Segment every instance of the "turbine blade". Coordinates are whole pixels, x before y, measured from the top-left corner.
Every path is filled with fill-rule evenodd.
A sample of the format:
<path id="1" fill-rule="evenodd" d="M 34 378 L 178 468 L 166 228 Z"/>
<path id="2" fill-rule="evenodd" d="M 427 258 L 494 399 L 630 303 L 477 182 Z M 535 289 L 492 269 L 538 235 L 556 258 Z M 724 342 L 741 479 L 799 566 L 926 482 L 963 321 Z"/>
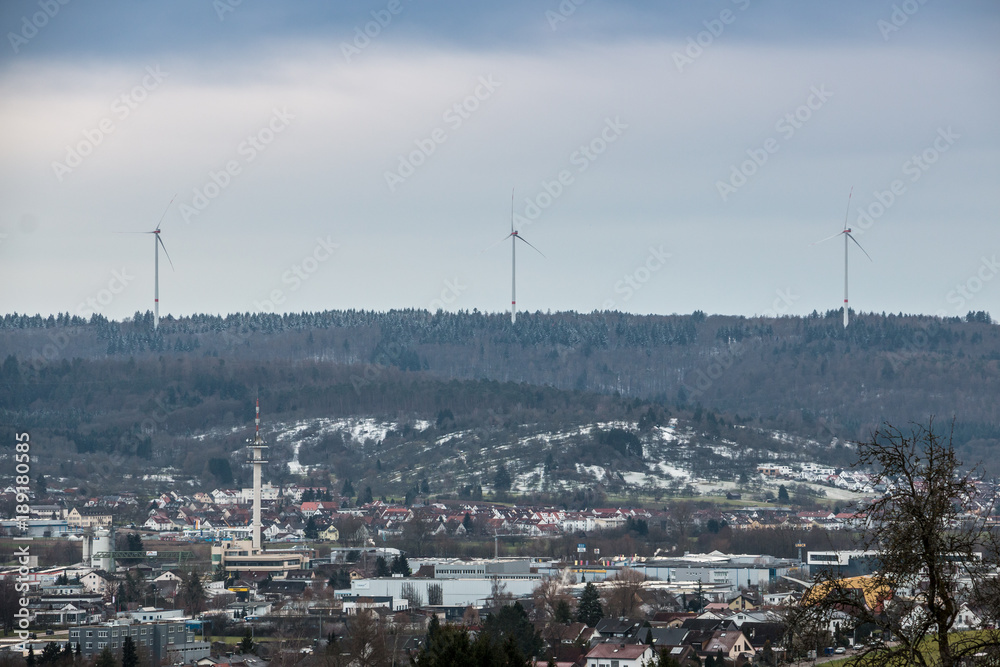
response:
<path id="1" fill-rule="evenodd" d="M 870 261 L 874 261 L 861 245 L 853 236 L 851 233 L 847 233 L 848 238 L 850 238 L 862 251 Z"/>
<path id="2" fill-rule="evenodd" d="M 171 199 L 160 218 L 156 225 L 155 230 L 159 230 L 163 219 L 164 219 L 166 213 L 169 209 L 172 203 L 176 199 L 177 194 L 175 194 Z"/>
<path id="3" fill-rule="evenodd" d="M 514 235 L 516 239 L 520 240 L 528 245 L 537 252 L 544 257 L 546 256 L 539 250 L 529 242 L 521 236 L 519 235 Z"/>
<path id="4" fill-rule="evenodd" d="M 845 216 L 844 229 L 846 230 L 848 227 L 847 223 L 849 214 L 850 203 L 851 197 L 853 193 L 853 185 L 850 190 L 849 195 L 847 206 L 847 210 L 845 212 Z"/>
<path id="5" fill-rule="evenodd" d="M 513 219 L 514 211 L 514 188 L 512 188 L 511 205 L 511 235 L 514 231 L 514 223 Z"/>
<path id="6" fill-rule="evenodd" d="M 484 249 L 480 251 L 480 255 L 488 251 L 504 242 L 509 238 L 514 235 L 513 232 L 499 240 L 491 244 Z"/>
<path id="7" fill-rule="evenodd" d="M 171 260 L 163 242 L 161 237 L 157 234 L 156 239 L 159 244 L 163 249 L 166 256 L 170 264 L 172 269 L 175 270 Z"/>
<path id="8" fill-rule="evenodd" d="M 813 243 L 809 246 L 813 246 L 830 240 L 836 238 L 845 233 L 843 231 Z"/>

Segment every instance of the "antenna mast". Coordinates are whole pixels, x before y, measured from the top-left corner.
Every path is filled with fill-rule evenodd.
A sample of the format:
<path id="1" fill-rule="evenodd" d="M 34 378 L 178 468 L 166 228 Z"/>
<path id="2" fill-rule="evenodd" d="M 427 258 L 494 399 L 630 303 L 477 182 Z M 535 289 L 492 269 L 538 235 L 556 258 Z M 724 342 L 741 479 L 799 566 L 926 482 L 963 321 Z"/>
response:
<path id="1" fill-rule="evenodd" d="M 259 396 L 256 400 L 255 415 L 255 437 L 253 442 L 250 446 L 251 452 L 251 457 L 250 461 L 253 465 L 253 493 L 252 546 L 253 554 L 262 552 L 261 537 L 261 509 L 262 501 L 261 468 L 267 461 L 262 458 L 262 451 L 266 446 L 260 435 L 260 419 Z"/>

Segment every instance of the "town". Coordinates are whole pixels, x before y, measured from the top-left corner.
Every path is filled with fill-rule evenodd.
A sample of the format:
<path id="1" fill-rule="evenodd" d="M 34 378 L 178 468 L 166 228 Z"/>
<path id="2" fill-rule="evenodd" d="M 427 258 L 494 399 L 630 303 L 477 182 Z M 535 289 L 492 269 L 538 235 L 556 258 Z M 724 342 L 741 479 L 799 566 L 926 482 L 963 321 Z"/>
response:
<path id="1" fill-rule="evenodd" d="M 844 582 L 858 581 L 879 570 L 878 552 L 817 546 L 848 543 L 841 537 L 866 528 L 867 518 L 862 512 L 791 508 L 783 483 L 773 504 L 741 506 L 739 494 L 727 494 L 731 505 L 567 509 L 482 500 L 377 500 L 345 480 L 341 489 L 297 484 L 282 487 L 263 482 L 265 463 L 258 408 L 256 434 L 246 447 L 255 485 L 141 498 L 131 491 L 80 500 L 77 490 L 44 483 L 22 515 L 2 521 L 5 568 L 0 573 L 0 609 L 5 631 L 2 649 L 23 656 L 30 664 L 75 664 L 82 660 L 106 666 L 325 664 L 432 664 L 427 657 L 447 627 L 470 637 L 512 641 L 512 651 L 538 665 L 774 665 L 801 657 L 838 656 L 889 638 L 843 609 L 826 620 L 827 628 L 804 639 L 791 631 L 789 617 L 831 572 Z M 791 554 L 702 552 L 656 547 L 632 538 L 680 529 L 699 545 L 715 534 L 762 535 L 770 548 L 788 551 L 774 536 L 796 539 Z M 878 476 L 808 464 L 758 466 L 762 482 L 805 481 L 884 495 L 888 485 Z M 964 604 L 954 631 L 976 627 L 984 620 L 973 606 Z M 10 508 L 24 488 L 8 487 L 3 494 Z M 885 601 L 864 592 L 863 600 L 873 610 Z"/>

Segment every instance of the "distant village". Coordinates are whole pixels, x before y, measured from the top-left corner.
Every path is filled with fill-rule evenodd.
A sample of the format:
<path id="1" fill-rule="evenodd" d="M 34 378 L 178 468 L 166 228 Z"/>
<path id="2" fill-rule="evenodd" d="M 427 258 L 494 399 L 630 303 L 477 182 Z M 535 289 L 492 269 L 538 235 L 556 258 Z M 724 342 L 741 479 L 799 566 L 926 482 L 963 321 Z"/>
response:
<path id="1" fill-rule="evenodd" d="M 5 535 L 80 545 L 82 560 L 41 568 L 33 555 L 26 568 L 14 565 L 1 572 L 5 585 L 26 585 L 28 642 L 9 637 L 4 648 L 40 656 L 52 645 L 94 661 L 105 648 L 120 655 L 126 635 L 148 654 L 149 664 L 260 664 L 265 661 L 299 662 L 335 644 L 350 646 L 352 619 L 363 613 L 406 639 L 394 649 L 404 658 L 419 651 L 432 618 L 476 630 L 499 607 L 516 603 L 541 640 L 538 659 L 556 658 L 556 664 L 641 664 L 663 647 L 683 665 L 715 656 L 733 665 L 781 652 L 781 608 L 799 598 L 809 574 L 808 557 L 784 559 L 765 554 L 661 553 L 645 558 L 623 553 L 600 553 L 586 544 L 588 536 L 632 525 L 665 525 L 670 518 L 667 510 L 600 508 L 577 511 L 476 501 L 403 505 L 374 499 L 359 505 L 325 487 L 291 486 L 281 488 L 262 483 L 259 488 L 218 489 L 185 495 L 174 490 L 147 501 L 127 492 L 94 498 L 69 508 L 58 490 L 49 496 L 50 504 L 32 504 L 28 521 L 3 520 Z M 532 538 L 578 536 L 576 557 L 421 558 L 384 545 L 418 524 L 426 537 L 477 535 Z M 863 518 L 848 512 L 800 511 L 787 507 L 693 509 L 690 519 L 696 526 L 715 522 L 738 530 L 780 527 L 839 529 L 856 527 Z M 309 640 L 261 641 L 250 656 L 212 637 L 281 634 L 287 625 L 308 629 Z M 829 478 L 833 471 L 810 466 L 795 472 L 783 467 L 761 467 L 762 476 L 795 479 Z M 599 595 L 600 617 L 582 619 L 579 611 L 588 586 Z M 255 493 L 259 499 L 261 547 L 253 546 Z M 118 515 L 141 516 L 146 520 L 118 526 Z M 199 562 L 194 552 L 210 545 L 210 563 Z M 619 590 L 630 577 L 639 580 L 625 595 Z M 836 481 L 864 484 L 866 478 L 841 476 Z"/>
<path id="2" fill-rule="evenodd" d="M 486 531 L 539 536 L 620 528 L 629 517 L 655 522 L 667 519 L 666 510 L 601 508 L 578 511 L 473 501 L 405 505 L 376 499 L 359 504 L 327 487 L 291 485 L 279 488 L 265 482 L 261 488 L 263 532 L 269 542 L 293 542 L 314 538 L 334 542 L 341 541 L 336 525 L 342 516 L 357 517 L 361 522 L 352 545 L 402 536 L 403 525 L 415 519 L 433 525 L 432 533 L 462 536 L 470 529 L 470 520 Z M 147 502 L 130 493 L 90 498 L 79 506 L 67 507 L 75 499 L 74 490 L 50 490 L 58 504 L 32 506 L 32 534 L 56 536 L 78 533 L 82 529 L 107 524 L 118 509 L 127 508 L 131 515 L 140 504 L 148 508 L 148 517 L 131 527 L 163 534 L 160 539 L 190 538 L 209 539 L 246 536 L 251 519 L 252 488 L 219 488 L 186 495 L 173 490 Z M 775 507 L 751 507 L 742 509 L 704 510 L 695 513 L 695 521 L 721 520 L 733 528 L 794 527 L 801 528 L 819 527 L 832 530 L 856 528 L 856 518 L 851 512 L 801 511 L 781 504 L 782 498 L 774 498 Z M 884 494 L 886 487 L 873 485 L 868 473 L 855 470 L 838 470 L 811 462 L 793 465 L 758 465 L 757 472 L 769 482 L 809 483 L 825 485 L 871 496 Z M 725 499 L 740 501 L 741 493 L 729 492 Z M 0 525 L 9 534 L 14 522 L 9 519 Z M 15 489 L 9 486 L 0 497 L 14 495 Z"/>
<path id="3" fill-rule="evenodd" d="M 0 610 L 8 635 L 0 645 L 33 661 L 85 660 L 101 667 L 194 664 L 200 665 L 383 664 L 358 660 L 376 649 L 359 647 L 359 633 L 388 652 L 385 664 L 405 663 L 421 654 L 437 626 L 453 625 L 472 635 L 495 632 L 501 616 L 507 633 L 518 623 L 533 664 L 639 667 L 664 654 L 678 665 L 776 664 L 787 653 L 786 613 L 809 589 L 817 572 L 833 568 L 846 577 L 869 575 L 876 566 L 873 552 L 799 549 L 795 558 L 764 553 L 678 552 L 676 547 L 645 556 L 594 547 L 601 535 L 627 528 L 668 527 L 677 509 L 601 508 L 574 510 L 474 500 L 438 502 L 421 498 L 409 505 L 318 486 L 267 484 L 257 474 L 252 488 L 222 488 L 185 494 L 174 490 L 147 500 L 129 492 L 80 500 L 74 489 L 52 489 L 23 516 L 0 523 L 14 562 L 0 571 Z M 687 520 L 697 529 L 855 531 L 865 527 L 865 516 L 851 511 L 803 510 L 776 502 L 741 506 L 739 493 L 728 493 L 727 504 L 691 508 Z M 760 466 L 757 471 L 764 480 L 818 483 L 883 495 L 866 473 L 801 464 Z M 493 558 L 407 553 L 390 543 L 473 536 L 494 546 Z M 850 623 L 845 615 L 829 628 L 830 645 L 811 649 L 837 656 L 871 639 L 840 631 Z M 68 547 L 73 562 L 40 563 L 37 548 Z M 525 557 L 500 553 L 501 541 L 513 538 L 535 545 Z M 546 545 L 562 538 L 576 548 L 544 556 Z M 982 619 L 966 607 L 959 627 L 973 627 Z"/>
<path id="4" fill-rule="evenodd" d="M 432 535 L 464 536 L 474 527 L 485 534 L 514 534 L 536 537 L 593 532 L 621 528 L 630 520 L 642 520 L 650 524 L 668 521 L 670 511 L 639 508 L 597 508 L 579 511 L 527 506 L 513 506 L 485 501 L 468 501 L 405 506 L 376 500 L 352 507 L 349 499 L 330 494 L 325 487 L 290 487 L 283 489 L 263 485 L 262 531 L 268 542 L 344 541 L 346 546 L 368 546 L 387 539 L 402 537 L 406 524 L 421 521 Z M 250 531 L 251 510 L 246 498 L 253 489 L 226 489 L 186 496 L 172 491 L 152 500 L 147 520 L 129 527 L 134 530 L 152 531 L 156 538 L 164 541 L 234 539 L 245 538 Z M 734 529 L 789 528 L 857 529 L 859 518 L 853 513 L 776 507 L 714 508 L 691 511 L 696 526 L 714 519 Z M 26 532 L 34 537 L 78 537 L 87 529 L 111 526 L 116 506 L 134 506 L 140 501 L 132 494 L 126 493 L 92 499 L 82 506 L 67 509 L 60 505 L 33 505 Z M 357 519 L 355 532 L 342 538 L 337 524 L 347 517 Z M 18 533 L 18 521 L 2 520 L 0 525 L 7 536 Z M 337 500 L 300 500 L 311 495 L 329 496 Z M 741 494 L 730 493 L 727 499 L 738 501 Z"/>

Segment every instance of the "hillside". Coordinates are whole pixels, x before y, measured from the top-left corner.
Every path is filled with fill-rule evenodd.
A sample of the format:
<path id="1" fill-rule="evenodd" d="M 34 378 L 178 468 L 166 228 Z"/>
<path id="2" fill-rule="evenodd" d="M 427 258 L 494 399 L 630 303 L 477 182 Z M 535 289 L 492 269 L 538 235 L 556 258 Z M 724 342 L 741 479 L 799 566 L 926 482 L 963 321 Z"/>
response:
<path id="1" fill-rule="evenodd" d="M 277 485 L 304 482 L 340 491 L 349 480 L 359 494 L 369 488 L 374 497 L 439 496 L 458 498 L 509 492 L 561 503 L 592 507 L 608 496 L 658 498 L 739 491 L 776 496 L 778 486 L 764 487 L 754 480 L 758 463 L 822 462 L 841 467 L 852 459 L 852 448 L 834 439 L 819 441 L 773 430 L 747 418 L 740 424 L 710 410 L 658 406 L 638 399 L 493 381 L 441 380 L 419 371 L 383 370 L 378 382 L 354 391 L 351 368 L 313 362 L 283 363 L 228 362 L 210 357 L 187 360 L 78 361 L 62 369 L 61 381 L 34 385 L 49 396 L 18 413 L 5 412 L 31 433 L 34 452 L 42 452 L 32 466 L 58 488 L 82 486 L 90 493 L 128 489 L 150 495 L 175 488 L 210 490 L 218 486 L 245 486 L 251 483 L 245 444 L 252 431 L 254 380 L 265 378 L 259 390 L 264 416 L 262 431 L 269 447 L 266 480 Z M 9 430 L 2 441 L 15 442 Z"/>
<path id="2" fill-rule="evenodd" d="M 926 420 L 930 414 L 945 424 L 956 418 L 956 439 L 966 462 L 988 459 L 1000 437 L 997 397 L 1000 336 L 986 314 L 970 314 L 968 319 L 859 314 L 845 332 L 835 313 L 807 318 L 749 319 L 695 314 L 687 316 L 634 316 L 619 313 L 524 314 L 513 328 L 502 314 L 367 311 L 165 319 L 154 333 L 149 314 L 113 323 L 96 315 L 86 322 L 68 315 L 54 317 L 5 316 L 0 324 L 0 424 L 8 443 L 13 429 L 34 429 L 54 454 L 78 456 L 74 466 L 55 457 L 46 473 L 67 477 L 75 466 L 91 473 L 98 483 L 119 469 L 168 465 L 182 476 L 205 476 L 209 459 L 229 459 L 237 478 L 241 474 L 235 452 L 241 445 L 257 391 L 268 419 L 298 428 L 323 430 L 321 420 L 370 419 L 388 425 L 371 465 L 393 459 L 390 447 L 405 444 L 407 464 L 437 473 L 451 488 L 470 477 L 453 465 L 460 447 L 468 464 L 482 476 L 504 456 L 499 448 L 516 445 L 514 483 L 536 492 L 551 490 L 531 453 L 563 451 L 551 442 L 592 443 L 601 431 L 599 424 L 622 423 L 638 433 L 639 416 L 652 408 L 658 426 L 691 429 L 695 440 L 737 442 L 748 467 L 786 450 L 772 432 L 780 431 L 802 440 L 795 447 L 823 450 L 834 444 L 866 437 L 876 423 Z M 564 480 L 598 475 L 611 491 L 646 485 L 647 463 L 607 466 L 607 452 L 588 457 L 572 448 L 566 456 L 590 469 L 586 474 L 576 465 L 558 468 Z M 301 461 L 333 455 L 354 439 L 323 438 L 330 451 L 306 442 Z M 379 476 L 386 493 L 404 493 L 421 475 Z M 734 466 L 710 447 L 684 453 L 708 466 Z M 816 454 L 839 466 L 850 462 L 843 450 Z M 339 476 L 371 477 L 367 469 L 335 471 Z M 643 434 L 647 454 L 664 443 Z M 470 447 L 486 453 L 469 464 Z"/>

